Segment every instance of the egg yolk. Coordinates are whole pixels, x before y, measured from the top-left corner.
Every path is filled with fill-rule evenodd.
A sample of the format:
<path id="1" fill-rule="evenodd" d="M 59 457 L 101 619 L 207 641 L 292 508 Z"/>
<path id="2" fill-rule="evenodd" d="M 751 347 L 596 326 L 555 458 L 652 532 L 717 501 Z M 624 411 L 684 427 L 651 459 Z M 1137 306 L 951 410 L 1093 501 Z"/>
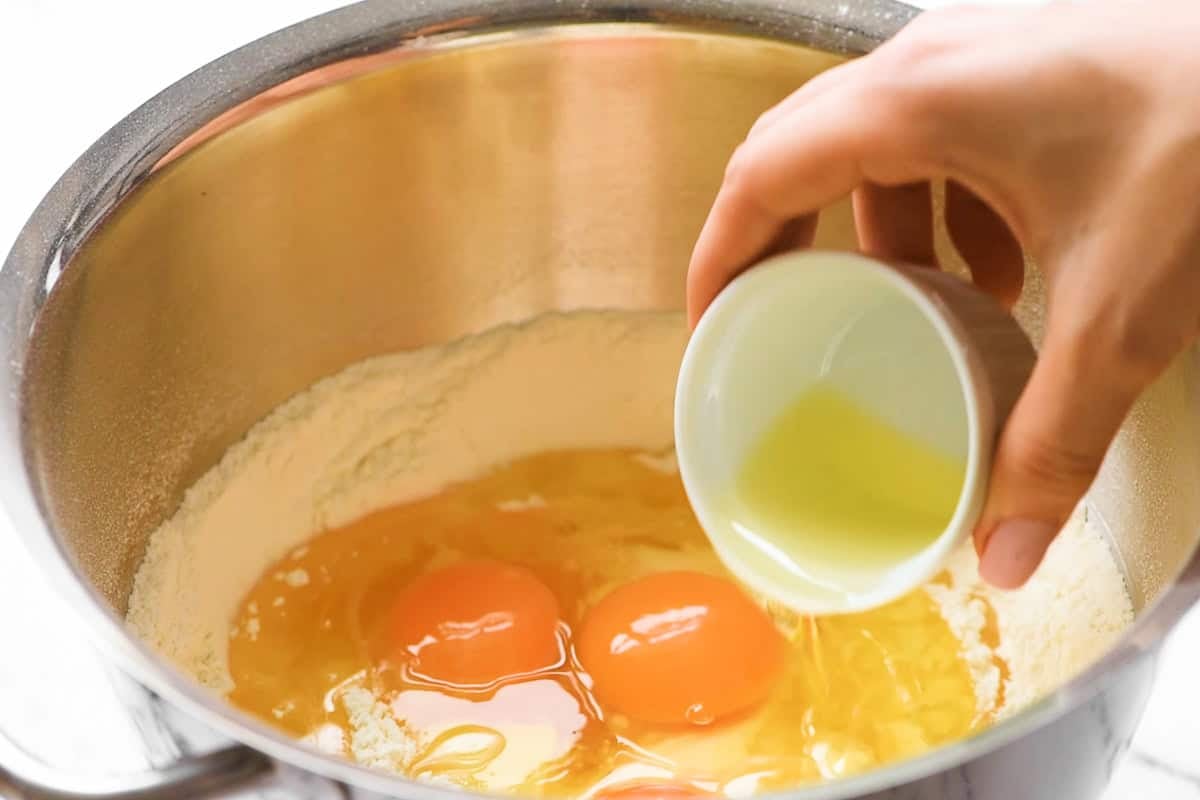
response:
<path id="1" fill-rule="evenodd" d="M 402 664 L 410 676 L 461 686 L 487 685 L 507 677 L 537 672 L 558 664 L 563 659 L 558 630 L 559 612 L 555 595 L 527 569 L 496 561 L 481 560 L 458 563 L 418 577 L 399 594 L 392 608 L 386 644 L 389 659 Z"/>
<path id="2" fill-rule="evenodd" d="M 596 604 L 586 616 L 576 644 L 580 663 L 592 678 L 596 695 L 607 707 L 644 722 L 663 724 L 706 724 L 753 707 L 765 698 L 783 669 L 785 641 L 765 612 L 732 581 L 695 572 L 665 572 L 645 577 L 619 587 Z"/>

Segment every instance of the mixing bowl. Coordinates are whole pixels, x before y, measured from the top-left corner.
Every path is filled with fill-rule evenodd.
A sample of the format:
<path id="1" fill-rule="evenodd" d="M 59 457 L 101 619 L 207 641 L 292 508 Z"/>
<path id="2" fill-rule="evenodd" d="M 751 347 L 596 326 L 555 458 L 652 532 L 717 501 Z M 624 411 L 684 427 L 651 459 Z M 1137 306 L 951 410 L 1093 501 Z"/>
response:
<path id="1" fill-rule="evenodd" d="M 891 36 L 916 12 L 887 0 L 516 0 L 499 4 L 475 0 L 379 1 L 336 11 L 255 42 L 190 75 L 132 113 L 69 168 L 24 227 L 0 274 L 1 416 L 4 505 L 39 564 L 88 624 L 105 656 L 162 701 L 153 705 L 194 751 L 156 772 L 100 779 L 47 769 L 0 736 L 0 779 L 34 797 L 230 797 L 249 782 L 278 796 L 450 798 L 455 793 L 389 776 L 314 751 L 235 710 L 168 665 L 126 631 L 122 617 L 148 536 L 179 503 L 183 491 L 261 416 L 317 379 L 366 356 L 429 345 L 551 310 L 590 308 L 673 309 L 681 307 L 687 257 L 730 153 L 758 114 L 812 75 Z M 1086 799 L 1100 793 L 1145 704 L 1161 639 L 1200 593 L 1200 561 L 1192 560 L 1200 530 L 1200 358 L 1183 357 L 1135 408 L 1089 498 L 1091 515 L 1111 533 L 1138 613 L 1135 625 L 1103 659 L 1047 698 L 974 737 L 884 769 L 793 793 L 796 798 Z M 836 249 L 852 246 L 851 224 L 845 207 L 825 216 L 818 244 Z M 1034 336 L 1040 328 L 1041 284 L 1030 270 L 1019 311 Z"/>

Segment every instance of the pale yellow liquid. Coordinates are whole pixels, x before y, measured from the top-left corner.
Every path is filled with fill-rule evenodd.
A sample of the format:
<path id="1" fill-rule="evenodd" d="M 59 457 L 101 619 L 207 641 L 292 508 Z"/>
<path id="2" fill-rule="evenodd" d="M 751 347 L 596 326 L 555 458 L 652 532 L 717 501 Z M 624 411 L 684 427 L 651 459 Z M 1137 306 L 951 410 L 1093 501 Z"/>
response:
<path id="1" fill-rule="evenodd" d="M 732 545 L 763 554 L 762 541 L 769 542 L 773 559 L 790 558 L 791 566 L 827 587 L 850 591 L 864 587 L 852 585 L 856 574 L 863 581 L 870 572 L 900 564 L 921 552 L 943 533 L 952 518 L 964 481 L 965 463 L 931 448 L 866 411 L 832 385 L 818 383 L 788 408 L 755 444 L 737 472 L 729 514 L 745 542 Z"/>

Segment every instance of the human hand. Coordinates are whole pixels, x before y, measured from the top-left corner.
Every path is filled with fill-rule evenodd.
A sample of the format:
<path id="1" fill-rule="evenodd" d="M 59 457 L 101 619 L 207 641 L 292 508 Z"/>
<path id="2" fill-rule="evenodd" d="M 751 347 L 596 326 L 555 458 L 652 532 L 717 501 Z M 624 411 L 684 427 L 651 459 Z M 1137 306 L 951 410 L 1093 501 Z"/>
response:
<path id="1" fill-rule="evenodd" d="M 1200 103 L 1196 88 L 1200 67 L 1200 8 L 1191 0 L 1160 0 L 1151 6 L 1126 0 L 1099 1 L 1017 9 L 959 8 L 925 13 L 873 53 L 835 68 L 812 80 L 759 119 L 733 157 L 691 260 L 687 290 L 691 325 L 732 277 L 766 255 L 811 244 L 819 210 L 852 192 L 861 248 L 876 256 L 915 263 L 935 264 L 929 180 L 947 180 L 945 221 L 977 284 L 1010 305 L 1020 293 L 1023 249 L 1041 266 L 1047 289 L 1046 329 L 1038 363 L 998 442 L 987 502 L 974 536 L 983 577 L 995 586 L 1014 589 L 1030 578 L 1053 539 L 1093 480 L 1116 432 L 1138 396 L 1200 332 Z"/>

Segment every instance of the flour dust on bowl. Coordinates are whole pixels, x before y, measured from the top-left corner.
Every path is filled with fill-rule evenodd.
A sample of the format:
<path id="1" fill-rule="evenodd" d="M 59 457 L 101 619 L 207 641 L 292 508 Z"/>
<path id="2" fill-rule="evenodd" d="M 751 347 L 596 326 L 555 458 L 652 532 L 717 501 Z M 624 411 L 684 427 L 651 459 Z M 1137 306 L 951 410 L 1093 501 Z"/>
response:
<path id="1" fill-rule="evenodd" d="M 468 3 L 357 5 L 274 35 L 192 75 L 132 115 L 73 166 L 29 222 L 0 273 L 7 390 L 5 502 L 34 553 L 118 666 L 163 698 L 174 728 L 224 750 L 129 779 L 142 789 L 219 793 L 251 774 L 297 796 L 448 797 L 459 791 L 596 797 L 645 792 L 741 796 L 775 790 L 806 798 L 1090 798 L 1100 791 L 1141 711 L 1159 642 L 1197 590 L 1189 565 L 1200 521 L 1194 355 L 1189 354 L 1142 399 L 1110 455 L 1104 474 L 1029 588 L 1001 596 L 980 586 L 968 548 L 926 586 L 875 612 L 811 621 L 766 608 L 722 570 L 685 503 L 672 456 L 671 393 L 687 333 L 679 312 L 688 253 L 732 150 L 758 114 L 812 76 L 886 38 L 912 11 L 886 4 L 559 3 L 530 0 L 490 13 Z M 6 778 L 60 797 L 82 784 L 5 751 Z M 851 218 L 844 204 L 824 216 L 817 239 L 826 248 L 852 248 Z M 1018 315 L 1034 334 L 1040 326 L 1041 291 L 1031 270 Z"/>

